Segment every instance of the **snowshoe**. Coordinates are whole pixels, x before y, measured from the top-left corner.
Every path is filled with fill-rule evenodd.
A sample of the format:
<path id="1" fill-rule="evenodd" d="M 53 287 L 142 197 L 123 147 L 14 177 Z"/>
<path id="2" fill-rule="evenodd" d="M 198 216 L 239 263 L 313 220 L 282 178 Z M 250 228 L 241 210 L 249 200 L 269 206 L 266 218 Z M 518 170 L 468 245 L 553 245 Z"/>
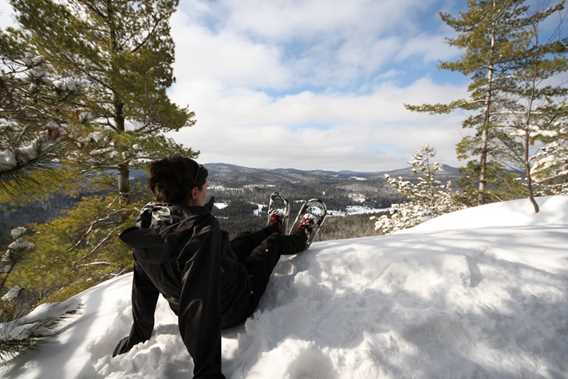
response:
<path id="1" fill-rule="evenodd" d="M 290 213 L 290 209 L 291 210 L 289 201 L 285 198 L 278 192 L 273 192 L 270 196 L 268 208 L 267 213 L 267 226 L 270 225 L 279 224 L 278 229 L 283 235 L 288 228 Z"/>
<path id="2" fill-rule="evenodd" d="M 293 234 L 299 230 L 304 230 L 307 235 L 307 246 L 309 247 L 323 224 L 327 214 L 327 209 L 325 203 L 320 199 L 311 199 L 303 203 L 290 231 L 289 234 Z"/>

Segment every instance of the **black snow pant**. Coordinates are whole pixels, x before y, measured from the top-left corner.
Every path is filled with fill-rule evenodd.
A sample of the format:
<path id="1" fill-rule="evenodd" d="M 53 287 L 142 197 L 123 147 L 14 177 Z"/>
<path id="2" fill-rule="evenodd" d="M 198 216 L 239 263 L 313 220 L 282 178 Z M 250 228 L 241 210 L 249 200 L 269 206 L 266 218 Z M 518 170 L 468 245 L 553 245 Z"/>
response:
<path id="1" fill-rule="evenodd" d="M 269 280 L 274 268 L 278 262 L 281 255 L 291 255 L 299 253 L 305 250 L 307 246 L 307 237 L 303 230 L 291 235 L 282 235 L 277 233 L 273 233 L 266 236 L 269 229 L 265 228 L 254 233 L 246 232 L 239 235 L 230 242 L 232 248 L 239 260 L 246 267 L 251 286 L 252 295 L 248 311 L 240 322 L 244 322 L 248 317 L 254 313 L 267 287 Z"/>

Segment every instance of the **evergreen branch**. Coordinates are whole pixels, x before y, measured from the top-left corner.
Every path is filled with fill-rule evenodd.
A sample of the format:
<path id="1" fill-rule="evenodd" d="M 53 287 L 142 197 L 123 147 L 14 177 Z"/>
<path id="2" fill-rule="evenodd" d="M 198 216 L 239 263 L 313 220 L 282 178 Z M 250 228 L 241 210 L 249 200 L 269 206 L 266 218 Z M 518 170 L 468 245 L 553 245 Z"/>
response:
<path id="1" fill-rule="evenodd" d="M 117 128 L 110 122 L 108 117 L 105 116 L 106 120 L 105 122 L 96 122 L 96 124 L 104 126 L 107 126 L 113 130 L 117 132 L 120 132 L 118 128 Z"/>
<path id="2" fill-rule="evenodd" d="M 112 212 L 106 216 L 95 220 L 90 223 L 88 228 L 86 232 L 80 237 L 74 245 L 67 250 L 67 252 L 69 252 L 77 248 L 93 230 L 95 226 L 96 225 L 105 221 L 111 220 L 112 216 L 113 216 L 126 212 L 130 212 L 130 209 L 126 208 L 122 208 Z"/>
<path id="3" fill-rule="evenodd" d="M 110 231 L 93 249 L 83 256 L 79 258 L 76 262 L 73 263 L 72 268 L 76 270 L 78 266 L 78 263 L 86 259 L 94 254 L 105 242 L 109 240 L 112 235 L 116 230 L 116 228 Z"/>
<path id="4" fill-rule="evenodd" d="M 105 261 L 94 261 L 96 262 L 92 262 L 84 264 L 78 265 L 78 267 L 85 267 L 97 265 L 112 265 L 112 263 Z"/>
<path id="5" fill-rule="evenodd" d="M 73 59 L 69 57 L 63 52 L 61 52 L 61 55 L 67 62 L 70 65 L 76 70 L 81 73 L 94 82 L 99 84 L 110 91 L 114 91 L 113 87 L 97 77 L 92 75 L 90 71 L 83 68 L 84 67 L 80 63 L 76 63 Z M 104 68 L 100 68 L 99 72 L 105 72 Z M 93 67 L 90 68 L 93 69 Z"/>
<path id="6" fill-rule="evenodd" d="M 118 272 L 114 273 L 109 273 L 108 276 L 113 277 L 115 277 L 121 275 L 129 270 L 129 268 L 123 267 Z"/>
<path id="7" fill-rule="evenodd" d="M 82 306 L 78 304 L 75 308 L 66 310 L 61 314 L 47 318 L 43 320 L 26 320 L 26 316 L 11 321 L 3 317 L 7 321 L 0 323 L 0 366 L 4 366 L 21 354 L 29 350 L 37 347 L 42 343 L 47 342 L 47 339 L 58 334 L 61 330 L 54 330 L 60 322 L 70 318 L 77 313 Z"/>
<path id="8" fill-rule="evenodd" d="M 150 38 L 150 37 L 154 35 L 159 24 L 169 17 L 169 14 L 164 14 L 163 16 L 157 19 L 152 29 L 138 45 L 133 48 L 130 52 L 132 54 L 136 52 L 146 44 L 146 43 Z"/>
<path id="9" fill-rule="evenodd" d="M 36 139 L 32 144 L 33 155 L 21 152 L 21 149 L 16 149 L 14 156 L 15 162 L 10 165 L 4 165 L 4 167 L 0 167 L 0 189 L 11 195 L 15 195 L 14 190 L 16 191 L 23 186 L 26 182 L 30 181 L 38 184 L 32 176 L 28 175 L 33 169 L 52 169 L 53 158 L 52 154 L 65 145 L 61 140 L 61 134 L 52 134 L 55 133 L 51 131 Z M 4 152 L 9 154 L 11 152 Z"/>
<path id="10" fill-rule="evenodd" d="M 155 126 L 151 128 L 147 129 L 145 129 L 153 125 L 152 123 L 148 123 L 133 131 L 133 133 L 138 134 L 150 134 L 159 131 L 162 127 L 161 125 Z"/>
<path id="11" fill-rule="evenodd" d="M 86 0 L 78 0 L 78 3 L 82 3 L 94 13 L 98 15 L 101 19 L 105 19 L 106 17 L 107 16 L 93 4 L 90 2 Z"/>

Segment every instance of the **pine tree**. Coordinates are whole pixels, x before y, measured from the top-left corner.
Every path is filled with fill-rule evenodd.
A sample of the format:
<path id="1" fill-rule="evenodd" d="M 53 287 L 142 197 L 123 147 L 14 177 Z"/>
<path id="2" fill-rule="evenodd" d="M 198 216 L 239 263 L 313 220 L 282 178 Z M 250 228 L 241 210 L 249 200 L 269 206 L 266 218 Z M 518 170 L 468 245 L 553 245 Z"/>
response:
<path id="1" fill-rule="evenodd" d="M 503 165 L 498 162 L 488 162 L 486 170 L 487 185 L 487 189 L 486 193 L 488 202 L 503 201 L 518 199 L 528 195 L 519 172 Z M 478 204 L 477 199 L 478 190 L 475 179 L 479 178 L 479 162 L 471 161 L 468 164 L 459 168 L 460 174 L 456 184 L 459 189 L 457 196 L 460 202 L 468 206 L 474 206 Z"/>
<path id="2" fill-rule="evenodd" d="M 531 165 L 534 160 L 530 151 L 536 141 L 548 142 L 539 157 L 545 155 L 549 158 L 557 157 L 551 161 L 556 163 L 565 162 L 565 158 L 561 152 L 562 140 L 567 135 L 563 130 L 568 120 L 568 107 L 566 103 L 568 88 L 559 83 L 560 75 L 568 70 L 568 60 L 565 55 L 568 51 L 565 41 L 554 35 L 544 38 L 540 35 L 541 24 L 549 17 L 564 10 L 564 0 L 542 11 L 537 12 L 520 20 L 521 26 L 525 26 L 523 38 L 519 38 L 520 43 L 513 47 L 519 51 L 519 56 L 511 70 L 510 80 L 504 91 L 508 96 L 507 101 L 503 103 L 504 114 L 503 119 L 504 130 L 503 135 L 510 142 L 506 144 L 512 153 L 512 159 L 517 161 L 523 168 L 528 194 L 536 213 L 540 210 L 535 198 L 535 190 L 533 180 L 533 171 Z M 537 172 L 543 173 L 546 164 L 540 158 L 540 165 L 537 161 Z"/>
<path id="3" fill-rule="evenodd" d="M 61 163 L 79 166 L 82 173 L 111 169 L 118 171 L 118 190 L 123 200 L 128 200 L 129 187 L 129 171 L 131 167 L 143 167 L 145 162 L 172 154 L 195 156 L 195 152 L 162 135 L 195 124 L 194 114 L 187 109 L 179 107 L 168 99 L 166 91 L 174 82 L 172 66 L 174 59 L 174 44 L 170 34 L 169 19 L 178 6 L 178 0 L 109 0 L 103 1 L 81 0 L 11 0 L 18 21 L 32 46 L 51 67 L 56 75 L 71 77 L 80 86 L 80 95 L 74 102 L 73 114 L 68 119 L 69 126 L 67 138 L 75 143 L 76 150 Z"/>
<path id="4" fill-rule="evenodd" d="M 480 205 L 488 200 L 487 187 L 487 170 L 489 162 L 494 161 L 499 162 L 503 153 L 501 142 L 497 138 L 501 121 L 501 110 L 506 97 L 504 90 L 509 87 L 511 71 L 525 55 L 524 49 L 518 49 L 517 44 L 525 39 L 525 14 L 528 8 L 524 4 L 526 0 L 468 0 L 468 9 L 456 17 L 444 12 L 440 14 L 443 21 L 457 32 L 457 36 L 448 40 L 449 45 L 464 49 L 463 57 L 455 61 L 441 63 L 440 68 L 447 70 L 460 72 L 469 77 L 468 98 L 455 100 L 447 104 L 406 105 L 408 110 L 438 114 L 448 113 L 457 109 L 465 110 L 470 114 L 463 123 L 463 128 L 474 128 L 474 136 L 466 137 L 457 145 L 458 158 L 465 159 L 479 156 L 478 201 Z"/>
<path id="5" fill-rule="evenodd" d="M 85 196 L 73 209 L 48 223 L 30 226 L 37 241 L 35 250 L 24 256 L 18 256 L 6 283 L 17 283 L 26 288 L 41 291 L 51 299 L 60 300 L 132 267 L 132 258 L 126 247 L 117 237 L 120 231 L 133 224 L 133 217 L 149 195 L 128 182 L 130 168 L 145 168 L 147 161 L 174 154 L 193 157 L 197 153 L 167 138 L 164 134 L 194 124 L 194 114 L 170 101 L 165 91 L 173 84 L 174 45 L 170 33 L 169 20 L 179 1 L 160 0 L 152 1 L 88 1 L 12 0 L 19 26 L 18 30 L 7 33 L 6 55 L 25 49 L 32 57 L 31 64 L 41 63 L 42 78 L 47 77 L 53 85 L 70 91 L 72 96 L 56 97 L 59 102 L 46 102 L 43 110 L 38 111 L 37 128 L 30 130 L 29 143 L 35 142 L 55 122 L 64 132 L 60 138 L 43 142 L 58 142 L 53 146 L 66 146 L 62 154 L 47 156 L 48 162 L 58 164 L 57 169 L 69 168 L 75 172 L 81 185 L 94 183 L 93 191 L 103 189 L 107 196 Z M 6 115 L 2 122 L 13 127 L 14 133 L 5 142 L 11 146 L 19 131 L 26 130 L 27 124 L 14 113 Z M 7 90 L 15 93 L 29 85 L 23 81 L 5 81 Z M 118 195 L 114 184 L 106 175 L 109 171 L 118 172 Z M 32 177 L 37 178 L 41 173 L 35 170 Z M 13 153 L 18 154 L 18 146 L 14 145 Z M 30 111 L 35 104 L 30 100 Z M 20 112 L 25 117 L 31 112 Z"/>

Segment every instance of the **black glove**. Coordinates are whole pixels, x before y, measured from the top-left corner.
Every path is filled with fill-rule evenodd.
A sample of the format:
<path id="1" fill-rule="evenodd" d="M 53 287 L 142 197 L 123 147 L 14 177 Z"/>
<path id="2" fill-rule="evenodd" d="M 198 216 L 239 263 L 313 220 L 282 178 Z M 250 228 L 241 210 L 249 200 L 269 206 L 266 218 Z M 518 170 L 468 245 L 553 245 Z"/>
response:
<path id="1" fill-rule="evenodd" d="M 113 352 L 112 357 L 114 357 L 117 355 L 125 353 L 129 351 L 133 346 L 133 345 L 129 343 L 129 336 L 122 338 L 116 346 Z"/>

